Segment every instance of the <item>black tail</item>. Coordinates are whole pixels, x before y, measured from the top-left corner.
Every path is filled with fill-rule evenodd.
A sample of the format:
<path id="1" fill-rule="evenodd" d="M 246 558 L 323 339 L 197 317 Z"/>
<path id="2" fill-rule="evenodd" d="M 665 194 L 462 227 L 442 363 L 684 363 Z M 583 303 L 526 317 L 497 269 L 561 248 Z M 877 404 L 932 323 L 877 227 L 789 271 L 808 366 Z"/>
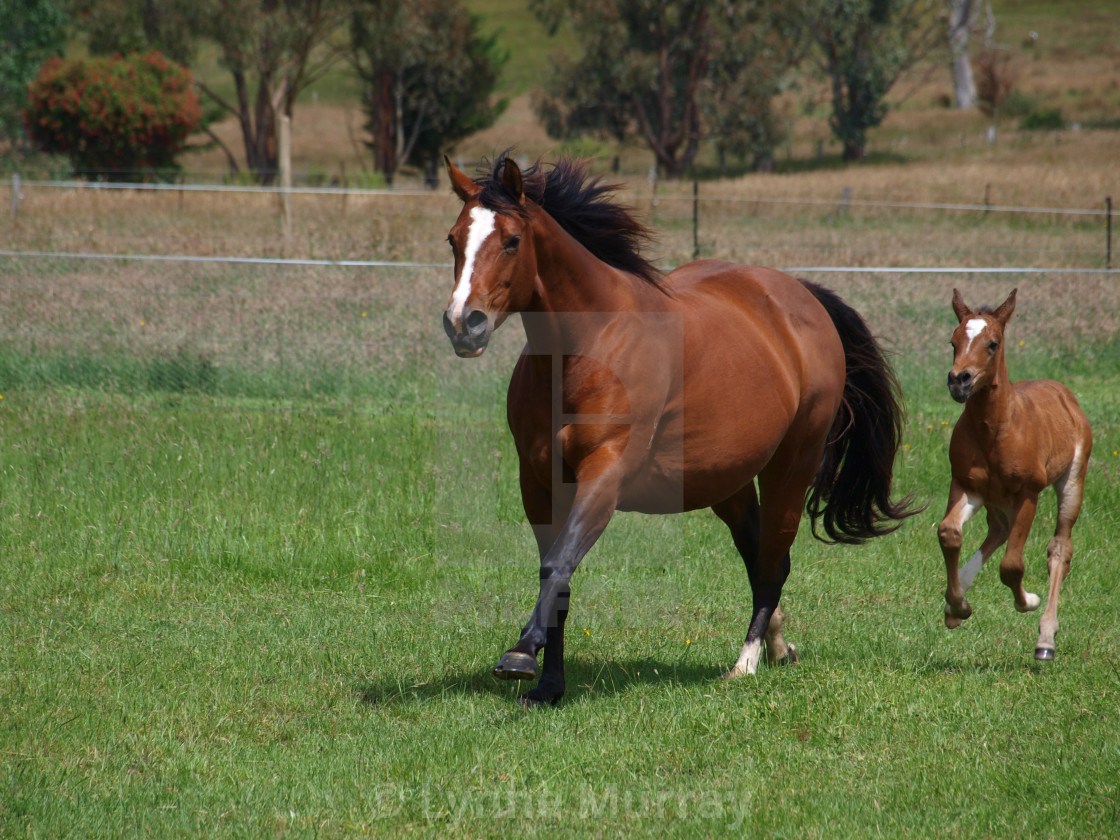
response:
<path id="1" fill-rule="evenodd" d="M 813 535 L 822 541 L 855 544 L 896 530 L 904 519 L 923 510 L 924 506 L 914 508 L 910 495 L 895 503 L 890 497 L 894 461 L 901 441 L 904 414 L 898 383 L 877 342 L 861 316 L 834 292 L 802 279 L 803 284 L 827 310 L 841 339 L 845 353 L 846 379 L 842 403 L 816 479 L 810 491 L 806 506 L 812 522 Z M 818 520 L 822 520 L 825 537 L 817 533 Z"/>

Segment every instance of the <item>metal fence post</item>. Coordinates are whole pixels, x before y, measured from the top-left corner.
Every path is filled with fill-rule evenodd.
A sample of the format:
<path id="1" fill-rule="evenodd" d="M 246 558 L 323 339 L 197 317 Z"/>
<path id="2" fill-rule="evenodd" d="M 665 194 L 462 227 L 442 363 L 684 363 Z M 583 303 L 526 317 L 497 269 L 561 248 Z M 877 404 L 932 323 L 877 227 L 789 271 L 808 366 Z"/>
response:
<path id="1" fill-rule="evenodd" d="M 1109 195 L 1106 199 L 1106 268 L 1111 269 L 1112 239 L 1112 199 Z"/>
<path id="2" fill-rule="evenodd" d="M 21 186 L 21 175 L 18 173 L 13 173 L 12 180 L 12 196 L 11 205 L 13 218 L 18 216 Z"/>

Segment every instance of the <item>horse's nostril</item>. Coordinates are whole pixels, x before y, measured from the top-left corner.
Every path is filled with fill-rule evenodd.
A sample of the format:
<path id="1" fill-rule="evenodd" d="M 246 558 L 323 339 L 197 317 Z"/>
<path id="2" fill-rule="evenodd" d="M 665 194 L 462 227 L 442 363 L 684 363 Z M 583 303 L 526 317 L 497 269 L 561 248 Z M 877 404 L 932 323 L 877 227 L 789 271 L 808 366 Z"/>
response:
<path id="1" fill-rule="evenodd" d="M 443 316 L 443 327 L 448 337 L 453 338 L 455 334 L 454 326 L 448 314 L 445 312 Z"/>
<path id="2" fill-rule="evenodd" d="M 971 380 L 971 373 L 967 371 L 963 371 L 959 376 L 959 381 L 961 385 L 967 385 Z"/>
<path id="3" fill-rule="evenodd" d="M 473 310 L 467 316 L 464 322 L 467 332 L 473 335 L 478 335 L 486 330 L 488 323 L 487 315 L 482 310 Z"/>

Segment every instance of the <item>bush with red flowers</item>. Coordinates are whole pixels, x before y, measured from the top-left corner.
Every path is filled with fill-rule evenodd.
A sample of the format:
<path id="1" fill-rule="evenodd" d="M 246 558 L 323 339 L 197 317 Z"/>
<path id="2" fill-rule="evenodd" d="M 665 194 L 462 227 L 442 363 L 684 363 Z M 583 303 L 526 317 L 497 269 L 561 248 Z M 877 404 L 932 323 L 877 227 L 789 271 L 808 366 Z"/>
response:
<path id="1" fill-rule="evenodd" d="M 43 151 L 68 155 L 77 174 L 120 181 L 158 177 L 178 169 L 175 158 L 201 121 L 201 110 L 189 70 L 167 60 L 157 50 L 143 54 L 83 59 L 51 59 L 43 65 L 36 79 L 29 86 L 29 103 L 23 115 L 33 143 Z"/>

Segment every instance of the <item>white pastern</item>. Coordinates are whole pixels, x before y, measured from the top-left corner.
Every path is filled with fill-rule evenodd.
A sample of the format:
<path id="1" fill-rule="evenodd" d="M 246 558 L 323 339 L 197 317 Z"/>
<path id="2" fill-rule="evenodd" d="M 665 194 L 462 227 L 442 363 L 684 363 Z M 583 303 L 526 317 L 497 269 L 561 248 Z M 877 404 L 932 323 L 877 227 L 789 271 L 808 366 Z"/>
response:
<path id="1" fill-rule="evenodd" d="M 477 205 L 470 212 L 471 224 L 469 228 L 462 272 L 453 294 L 449 315 L 453 323 L 460 324 L 464 307 L 471 292 L 471 279 L 476 258 L 484 242 L 496 229 L 496 212 Z"/>
<path id="2" fill-rule="evenodd" d="M 736 664 L 725 677 L 729 679 L 739 677 L 748 674 L 755 674 L 761 657 L 762 647 L 761 640 L 744 643 Z"/>
<path id="3" fill-rule="evenodd" d="M 966 334 L 970 345 L 972 341 L 980 335 L 988 325 L 984 319 L 980 318 L 972 318 L 966 324 Z"/>

